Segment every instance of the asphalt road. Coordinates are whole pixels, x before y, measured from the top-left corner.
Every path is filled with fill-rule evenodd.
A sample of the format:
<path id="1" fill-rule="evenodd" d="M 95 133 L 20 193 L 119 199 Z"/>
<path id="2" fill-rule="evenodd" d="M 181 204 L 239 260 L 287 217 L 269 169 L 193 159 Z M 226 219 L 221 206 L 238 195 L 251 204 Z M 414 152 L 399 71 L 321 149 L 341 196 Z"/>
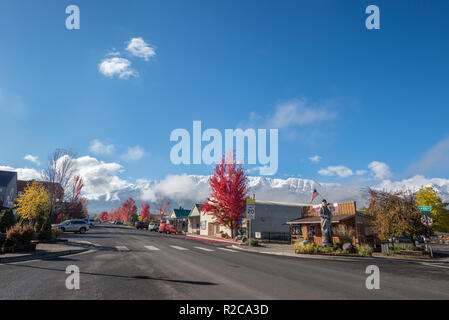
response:
<path id="1" fill-rule="evenodd" d="M 49 259 L 7 264 L 0 264 L 0 299 L 190 299 L 233 299 L 441 299 L 449 299 L 449 264 L 440 263 L 436 264 L 395 261 L 380 259 L 343 259 L 331 260 L 275 256 L 231 250 L 224 245 L 170 237 L 147 231 L 140 231 L 120 226 L 98 226 L 86 234 L 69 236 L 98 244 L 103 247 L 81 254 Z M 378 265 L 380 272 L 380 290 L 368 290 L 365 285 L 367 265 Z M 80 271 L 80 290 L 68 290 L 65 285 L 67 276 L 65 272 L 68 265 L 77 265 Z"/>

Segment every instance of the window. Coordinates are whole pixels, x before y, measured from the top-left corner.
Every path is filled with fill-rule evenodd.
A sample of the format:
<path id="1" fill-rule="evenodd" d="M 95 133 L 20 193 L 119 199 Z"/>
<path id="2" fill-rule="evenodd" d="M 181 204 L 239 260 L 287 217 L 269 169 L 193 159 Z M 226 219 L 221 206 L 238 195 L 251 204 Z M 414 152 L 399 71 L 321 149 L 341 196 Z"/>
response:
<path id="1" fill-rule="evenodd" d="M 309 237 L 314 237 L 315 235 L 315 226 L 309 226 Z"/>
<path id="2" fill-rule="evenodd" d="M 292 235 L 295 235 L 302 236 L 302 225 L 293 225 L 292 228 Z"/>

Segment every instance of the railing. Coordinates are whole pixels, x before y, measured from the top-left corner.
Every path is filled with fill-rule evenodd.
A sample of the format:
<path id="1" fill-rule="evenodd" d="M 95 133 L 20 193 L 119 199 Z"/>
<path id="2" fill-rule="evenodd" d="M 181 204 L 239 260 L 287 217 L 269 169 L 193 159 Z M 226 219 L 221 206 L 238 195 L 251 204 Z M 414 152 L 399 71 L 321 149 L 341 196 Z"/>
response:
<path id="1" fill-rule="evenodd" d="M 290 233 L 288 232 L 260 232 L 260 239 L 256 238 L 258 240 L 270 242 L 289 242 L 290 240 Z"/>

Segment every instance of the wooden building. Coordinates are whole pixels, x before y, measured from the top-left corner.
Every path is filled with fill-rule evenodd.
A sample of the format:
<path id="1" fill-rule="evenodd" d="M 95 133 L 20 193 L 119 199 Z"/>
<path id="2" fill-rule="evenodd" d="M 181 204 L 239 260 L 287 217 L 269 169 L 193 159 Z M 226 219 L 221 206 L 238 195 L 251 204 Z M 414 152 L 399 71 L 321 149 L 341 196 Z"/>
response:
<path id="1" fill-rule="evenodd" d="M 342 229 L 354 232 L 353 243 L 355 246 L 366 244 L 375 247 L 378 241 L 372 230 L 372 224 L 373 218 L 356 209 L 356 202 L 340 203 L 330 204 L 332 215 L 332 225 L 333 243 L 339 242 L 338 234 Z M 286 222 L 290 227 L 290 235 L 292 244 L 299 240 L 308 240 L 318 244 L 322 244 L 320 218 L 319 214 L 321 205 L 303 207 L 301 218 Z"/>

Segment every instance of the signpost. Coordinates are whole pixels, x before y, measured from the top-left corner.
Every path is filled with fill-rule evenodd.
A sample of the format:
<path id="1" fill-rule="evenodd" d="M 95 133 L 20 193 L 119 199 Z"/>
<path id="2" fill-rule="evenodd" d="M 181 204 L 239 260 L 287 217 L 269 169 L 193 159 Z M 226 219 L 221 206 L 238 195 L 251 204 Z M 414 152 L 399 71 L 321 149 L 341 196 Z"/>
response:
<path id="1" fill-rule="evenodd" d="M 430 241 L 430 227 L 433 223 L 433 219 L 430 216 L 432 207 L 430 206 L 419 206 L 418 209 L 421 213 L 422 214 L 421 221 L 424 225 L 425 224 L 428 230 L 429 236 L 429 240 L 428 247 L 432 258 L 434 257 Z"/>
<path id="2" fill-rule="evenodd" d="M 248 221 L 248 246 L 250 246 L 251 234 L 251 220 L 254 220 L 255 218 L 256 211 L 255 208 L 255 199 L 247 199 L 246 208 L 246 218 Z"/>

